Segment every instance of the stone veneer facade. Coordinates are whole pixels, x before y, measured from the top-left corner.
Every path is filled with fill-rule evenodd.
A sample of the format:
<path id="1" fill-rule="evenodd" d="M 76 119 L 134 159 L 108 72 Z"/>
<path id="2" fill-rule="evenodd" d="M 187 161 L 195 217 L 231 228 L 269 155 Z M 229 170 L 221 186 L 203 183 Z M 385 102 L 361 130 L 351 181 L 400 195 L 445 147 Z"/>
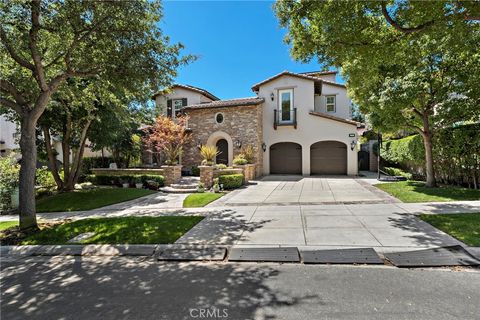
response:
<path id="1" fill-rule="evenodd" d="M 219 137 L 211 139 L 210 143 L 215 145 L 218 140 L 222 139 L 221 134 L 226 134 L 232 138 L 229 144 L 233 142 L 233 157 L 237 156 L 242 150 L 234 145 L 240 140 L 242 147 L 252 145 L 255 151 L 255 159 L 257 175 L 261 175 L 262 171 L 263 155 L 262 145 L 263 134 L 262 119 L 263 113 L 262 104 L 257 105 L 220 107 L 212 108 L 194 108 L 186 109 L 185 112 L 189 117 L 188 126 L 192 131 L 192 141 L 184 148 L 184 152 L 181 162 L 186 167 L 199 166 L 202 160 L 197 144 L 206 145 L 210 137 Z M 218 113 L 222 113 L 224 117 L 223 123 L 216 123 L 215 117 Z M 220 134 L 214 134 L 221 132 Z"/>

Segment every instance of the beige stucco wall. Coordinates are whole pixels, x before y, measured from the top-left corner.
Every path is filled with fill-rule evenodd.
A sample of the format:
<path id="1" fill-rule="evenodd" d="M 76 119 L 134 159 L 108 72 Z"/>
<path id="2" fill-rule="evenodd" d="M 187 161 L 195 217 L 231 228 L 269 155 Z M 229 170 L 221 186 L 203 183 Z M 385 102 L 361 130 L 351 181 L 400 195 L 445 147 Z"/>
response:
<path id="1" fill-rule="evenodd" d="M 356 148 L 352 151 L 350 147 L 352 140 L 357 141 L 356 126 L 332 120 L 310 115 L 308 112 L 313 110 L 314 106 L 314 85 L 312 81 L 289 76 L 284 76 L 262 85 L 259 89 L 258 96 L 264 98 L 263 109 L 263 140 L 267 146 L 267 150 L 263 155 L 263 173 L 268 175 L 270 171 L 269 158 L 269 149 L 271 145 L 280 142 L 294 142 L 302 145 L 302 171 L 303 175 L 310 175 L 310 146 L 315 143 L 321 141 L 339 141 L 347 144 L 347 172 L 350 176 L 358 174 L 357 156 L 357 152 Z M 294 92 L 294 105 L 297 109 L 297 130 L 292 126 L 281 126 L 274 130 L 274 109 L 277 108 L 279 89 L 289 89 L 290 87 Z M 273 102 L 270 96 L 273 91 L 275 97 Z M 355 134 L 355 137 L 349 137 L 349 134 Z"/>
<path id="2" fill-rule="evenodd" d="M 322 85 L 322 95 L 315 95 L 315 101 L 314 105 L 315 111 L 326 114 L 345 119 L 351 119 L 351 107 L 352 103 L 348 96 L 346 88 L 328 84 L 324 83 Z M 325 97 L 329 95 L 334 95 L 336 98 L 336 112 L 326 112 L 326 104 Z"/>
<path id="3" fill-rule="evenodd" d="M 172 92 L 166 95 L 157 95 L 155 99 L 156 105 L 158 109 L 162 114 L 166 114 L 167 104 L 167 99 L 178 99 L 187 98 L 187 105 L 199 104 L 212 101 L 212 100 L 199 93 L 189 90 L 177 87 L 172 91 Z"/>

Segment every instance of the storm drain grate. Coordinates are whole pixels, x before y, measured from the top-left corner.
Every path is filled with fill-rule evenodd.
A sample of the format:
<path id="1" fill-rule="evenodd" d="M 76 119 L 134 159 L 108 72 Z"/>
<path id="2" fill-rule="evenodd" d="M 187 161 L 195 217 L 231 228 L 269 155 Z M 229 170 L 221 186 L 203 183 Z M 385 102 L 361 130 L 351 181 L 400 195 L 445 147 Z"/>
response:
<path id="1" fill-rule="evenodd" d="M 480 261 L 476 259 L 471 255 L 462 247 L 457 245 L 455 246 L 436 248 L 416 251 L 389 253 L 383 255 L 393 264 L 398 267 L 424 267 L 447 266 L 473 266 L 480 265 Z"/>
<path id="2" fill-rule="evenodd" d="M 305 264 L 375 264 L 383 264 L 383 260 L 379 257 L 373 248 L 354 248 L 350 249 L 341 249 L 325 250 L 305 251 L 301 251 L 301 255 Z"/>
<path id="3" fill-rule="evenodd" d="M 298 249 L 295 247 L 284 247 L 280 248 L 234 248 L 230 250 L 229 261 L 240 261 L 263 262 L 300 262 L 300 259 Z"/>
<path id="4" fill-rule="evenodd" d="M 226 249 L 224 248 L 208 247 L 210 248 L 167 248 L 163 249 L 159 252 L 157 256 L 157 260 L 182 261 L 220 261 L 224 259 L 226 254 Z"/>

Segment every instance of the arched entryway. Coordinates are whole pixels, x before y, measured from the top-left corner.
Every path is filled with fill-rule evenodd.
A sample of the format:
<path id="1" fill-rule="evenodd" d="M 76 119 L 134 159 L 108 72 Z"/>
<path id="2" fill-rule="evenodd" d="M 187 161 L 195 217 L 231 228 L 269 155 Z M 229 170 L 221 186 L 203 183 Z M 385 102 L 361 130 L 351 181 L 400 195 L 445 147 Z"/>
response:
<path id="1" fill-rule="evenodd" d="M 222 163 L 231 166 L 233 163 L 233 141 L 230 135 L 225 132 L 221 131 L 213 132 L 209 137 L 207 141 L 207 145 L 212 146 L 216 146 L 222 153 L 217 156 L 216 161 L 218 163 Z"/>
<path id="2" fill-rule="evenodd" d="M 320 175 L 347 175 L 347 147 L 344 143 L 336 141 L 321 141 L 311 145 L 310 150 L 310 157 L 311 175 L 319 174 Z"/>
<path id="3" fill-rule="evenodd" d="M 301 145 L 296 143 L 286 142 L 277 143 L 270 146 L 270 174 L 302 174 L 302 150 Z"/>
<path id="4" fill-rule="evenodd" d="M 228 149 L 228 143 L 225 139 L 221 139 L 217 141 L 216 146 L 217 148 L 219 153 L 216 158 L 216 163 L 219 164 L 223 164 L 228 165 L 229 158 Z"/>

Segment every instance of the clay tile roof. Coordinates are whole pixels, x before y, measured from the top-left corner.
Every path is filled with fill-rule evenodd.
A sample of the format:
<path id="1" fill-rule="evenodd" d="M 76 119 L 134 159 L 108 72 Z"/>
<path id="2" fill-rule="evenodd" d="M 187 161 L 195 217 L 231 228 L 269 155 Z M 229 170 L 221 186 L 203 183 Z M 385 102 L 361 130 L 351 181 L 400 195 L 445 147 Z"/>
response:
<path id="1" fill-rule="evenodd" d="M 252 97 L 242 98 L 225 100 L 221 100 L 213 101 L 208 103 L 204 103 L 192 105 L 185 106 L 183 109 L 185 110 L 194 109 L 217 108 L 222 107 L 230 107 L 245 106 L 256 105 L 260 104 L 264 102 L 264 98 Z"/>
<path id="2" fill-rule="evenodd" d="M 335 86 L 346 88 L 347 87 L 343 84 L 338 83 L 326 80 L 321 79 L 323 80 L 322 81 L 323 83 Z"/>
<path id="3" fill-rule="evenodd" d="M 325 75 L 336 74 L 339 72 L 337 71 L 312 71 L 308 72 L 303 72 L 298 74 L 311 75 Z"/>
<path id="4" fill-rule="evenodd" d="M 330 115 L 325 114 L 313 111 L 310 111 L 309 114 L 311 115 L 320 117 L 332 120 L 349 124 L 357 126 L 362 123 L 351 120 L 341 118 Z"/>
<path id="5" fill-rule="evenodd" d="M 282 76 L 287 75 L 313 81 L 317 82 L 321 82 L 322 80 L 316 77 L 305 74 L 295 73 L 288 71 L 284 71 L 280 73 L 260 82 L 253 85 L 251 89 L 255 92 L 258 91 L 259 87 L 264 84 L 276 79 Z"/>
<path id="6" fill-rule="evenodd" d="M 220 99 L 208 91 L 204 89 L 189 85 L 181 84 L 175 84 L 170 88 L 174 88 L 177 87 L 196 92 L 201 94 L 215 101 L 216 100 L 220 100 Z M 165 94 L 165 90 L 163 90 L 156 93 L 152 96 L 152 99 L 156 99 L 154 98 L 158 95 Z"/>

